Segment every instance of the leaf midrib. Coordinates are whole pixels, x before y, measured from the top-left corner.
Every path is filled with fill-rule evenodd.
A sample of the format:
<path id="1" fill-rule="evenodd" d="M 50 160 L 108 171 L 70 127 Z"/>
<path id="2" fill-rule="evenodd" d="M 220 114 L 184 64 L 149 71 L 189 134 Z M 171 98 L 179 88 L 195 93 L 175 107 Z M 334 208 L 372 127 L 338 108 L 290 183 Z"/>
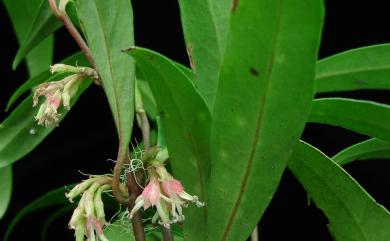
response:
<path id="1" fill-rule="evenodd" d="M 315 78 L 317 80 L 333 77 L 338 76 L 358 73 L 369 72 L 377 71 L 382 70 L 390 70 L 390 65 L 386 66 L 376 67 L 356 68 L 353 68 L 349 70 L 332 71 L 327 73 L 326 72 L 322 74 L 317 75 Z"/>
<path id="2" fill-rule="evenodd" d="M 269 86 L 272 76 L 273 66 L 275 61 L 276 47 L 278 44 L 282 21 L 283 13 L 282 15 L 283 10 L 284 0 L 278 0 L 279 4 L 279 12 L 277 15 L 278 17 L 276 26 L 278 26 L 273 36 L 272 46 L 272 50 L 269 63 L 267 70 L 267 76 L 265 80 L 264 87 L 264 94 L 261 96 L 260 101 L 259 111 L 256 113 L 259 113 L 256 124 L 256 127 L 253 140 L 251 147 L 250 155 L 245 169 L 243 178 L 238 192 L 238 196 L 235 202 L 234 201 L 233 209 L 228 219 L 227 225 L 225 227 L 221 241 L 226 241 L 230 232 L 236 215 L 246 188 L 252 164 L 256 155 L 257 149 L 256 147 L 259 141 L 261 127 L 263 123 L 264 109 L 265 104 L 266 96 L 268 96 Z"/>

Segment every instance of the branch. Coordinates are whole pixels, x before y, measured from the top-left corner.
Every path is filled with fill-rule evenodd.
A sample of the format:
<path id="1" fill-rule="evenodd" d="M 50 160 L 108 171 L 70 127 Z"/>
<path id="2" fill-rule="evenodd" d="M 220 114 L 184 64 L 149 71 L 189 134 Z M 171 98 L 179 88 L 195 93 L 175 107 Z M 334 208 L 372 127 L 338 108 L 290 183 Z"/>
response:
<path id="1" fill-rule="evenodd" d="M 82 51 L 93 68 L 96 70 L 96 65 L 91 52 L 88 46 L 81 35 L 80 34 L 77 29 L 73 24 L 68 16 L 60 11 L 59 10 L 56 3 L 56 0 L 48 0 L 51 8 L 54 14 L 63 24 L 73 38 L 76 42 Z"/>
<path id="2" fill-rule="evenodd" d="M 137 196 L 141 194 L 142 190 L 138 185 L 135 179 L 133 172 L 129 172 L 128 174 L 127 172 L 127 185 L 129 194 L 128 209 L 130 211 L 132 210 L 135 204 L 135 199 L 136 201 Z M 139 211 L 138 211 L 133 215 L 132 219 L 132 223 L 135 239 L 137 241 L 145 241 L 145 236 L 143 224 Z"/>

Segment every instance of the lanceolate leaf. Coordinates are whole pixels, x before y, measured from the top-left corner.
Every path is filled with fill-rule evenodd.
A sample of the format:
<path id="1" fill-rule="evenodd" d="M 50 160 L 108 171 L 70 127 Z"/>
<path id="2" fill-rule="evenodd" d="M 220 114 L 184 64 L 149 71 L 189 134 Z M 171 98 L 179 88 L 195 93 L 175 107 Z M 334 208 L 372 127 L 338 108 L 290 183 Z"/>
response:
<path id="1" fill-rule="evenodd" d="M 13 178 L 12 171 L 12 166 L 11 165 L 4 167 L 0 168 L 0 220 L 1 220 L 5 213 L 8 207 L 9 203 L 11 199 L 12 189 Z"/>
<path id="2" fill-rule="evenodd" d="M 177 66 L 168 59 L 158 54 L 148 50 L 140 48 L 132 48 L 128 53 L 135 58 L 137 64 L 143 73 L 150 86 L 156 100 L 163 126 L 171 163 L 175 176 L 182 181 L 187 191 L 199 196 L 201 200 L 206 200 L 206 186 L 208 182 L 210 159 L 209 141 L 210 121 L 210 115 L 205 103 L 188 78 Z M 187 240 L 206 240 L 205 232 L 206 230 L 206 217 L 207 207 L 200 209 L 191 206 L 184 211 L 187 218 L 184 224 L 184 234 Z"/>
<path id="3" fill-rule="evenodd" d="M 211 110 L 213 107 L 214 101 L 217 90 L 220 66 L 226 43 L 229 21 L 230 10 L 232 1 L 220 0 L 198 0 L 192 1 L 184 0 L 180 0 L 179 3 L 183 28 L 187 50 L 190 60 L 192 69 L 196 76 L 196 84 Z"/>
<path id="4" fill-rule="evenodd" d="M 52 75 L 49 70 L 50 69 L 48 69 L 33 77 L 28 80 L 17 89 L 13 94 L 9 100 L 6 107 L 7 111 L 15 102 L 19 97 L 27 91 L 40 84 L 44 82 L 50 81 L 54 81 L 60 79 L 65 76 L 61 74 L 56 74 Z M 89 64 L 84 55 L 80 52 L 77 53 L 72 55 L 60 62 L 64 64 L 83 66 L 89 66 Z"/>
<path id="5" fill-rule="evenodd" d="M 8 226 L 3 241 L 8 241 L 9 238 L 16 225 L 25 217 L 31 213 L 40 209 L 45 208 L 61 205 L 67 204 L 69 202 L 66 198 L 64 194 L 67 190 L 63 187 L 56 189 L 46 193 L 26 206 L 19 212 L 16 215 Z"/>
<path id="6" fill-rule="evenodd" d="M 377 203 L 353 178 L 338 165 L 318 150 L 302 141 L 297 147 L 290 159 L 288 167 L 302 184 L 316 204 L 325 214 L 329 220 L 329 229 L 337 241 L 385 241 L 390 240 L 390 213 L 382 206 Z"/>
<path id="7" fill-rule="evenodd" d="M 130 0 L 114 0 L 110 1 L 104 0 L 92 0 L 88 1 L 82 0 L 77 0 L 75 3 L 76 10 L 82 27 L 96 64 L 97 70 L 103 82 L 104 89 L 108 99 L 118 131 L 120 142 L 120 149 L 118 155 L 118 160 L 123 160 L 129 143 L 132 130 L 134 113 L 134 99 L 135 69 L 133 60 L 120 51 L 123 49 L 134 44 L 133 33 L 133 22 L 132 9 Z"/>
<path id="8" fill-rule="evenodd" d="M 50 7 L 48 0 L 41 0 L 38 10 L 34 18 L 30 23 L 29 30 L 25 36 L 23 41 L 17 53 L 13 63 L 13 68 L 15 69 L 28 53 L 32 50 L 46 38 L 62 26 L 61 22 L 54 16 Z M 28 5 L 30 3 L 24 3 L 24 5 Z"/>
<path id="9" fill-rule="evenodd" d="M 259 220 L 275 192 L 288 159 L 302 131 L 308 114 L 314 91 L 314 73 L 322 21 L 322 1 L 314 0 L 293 0 L 289 1 L 277 0 L 239 0 L 232 9 L 231 24 L 226 52 L 224 56 L 213 118 L 212 135 L 212 161 L 209 214 L 209 240 L 218 241 L 230 241 L 245 240 Z"/>
<path id="10" fill-rule="evenodd" d="M 32 105 L 32 93 L 0 124 L 0 167 L 6 166 L 20 159 L 31 151 L 40 143 L 44 140 L 47 135 L 53 131 L 55 127 L 46 128 L 37 124 L 34 118 L 38 111 L 39 107 L 33 108 Z M 71 105 L 72 107 L 79 97 L 92 82 L 88 80 L 81 85 L 75 97 L 71 99 Z M 60 111 L 62 120 L 68 112 L 68 111 L 61 107 Z"/>
<path id="11" fill-rule="evenodd" d="M 308 121 L 313 122 L 327 124 L 342 127 L 356 132 L 388 141 L 390 141 L 390 106 L 388 105 L 376 103 L 377 102 L 359 100 L 340 98 L 325 98 L 323 99 L 318 99 L 313 101 L 312 109 Z"/>
<path id="12" fill-rule="evenodd" d="M 316 81 L 317 85 L 317 93 L 325 92 L 357 90 L 362 89 L 390 89 L 390 44 L 383 44 L 349 50 L 324 59 L 319 61 L 317 65 Z"/>
<path id="13" fill-rule="evenodd" d="M 358 143 L 345 149 L 338 153 L 332 158 L 334 162 L 338 163 L 340 165 L 344 165 L 356 160 L 379 159 L 387 158 L 386 159 L 390 158 L 390 143 L 385 141 L 374 138 Z"/>
<path id="14" fill-rule="evenodd" d="M 27 35 L 28 32 L 31 28 L 34 19 L 36 15 L 40 5 L 43 0 L 3 0 L 12 21 L 14 29 L 16 33 L 19 44 L 22 44 Z M 52 36 L 50 36 L 41 43 L 33 50 L 27 55 L 27 64 L 29 71 L 31 77 L 36 75 L 48 67 L 49 64 L 51 64 L 53 52 L 53 46 L 54 42 Z"/>

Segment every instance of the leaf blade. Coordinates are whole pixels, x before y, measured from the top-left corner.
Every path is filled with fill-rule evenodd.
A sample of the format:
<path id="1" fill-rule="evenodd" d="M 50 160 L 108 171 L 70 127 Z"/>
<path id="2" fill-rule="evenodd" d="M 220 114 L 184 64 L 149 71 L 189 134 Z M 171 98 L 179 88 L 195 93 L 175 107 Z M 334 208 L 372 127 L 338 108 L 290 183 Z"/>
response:
<path id="1" fill-rule="evenodd" d="M 19 43 L 21 46 L 23 42 L 27 35 L 32 23 L 41 3 L 44 0 L 33 0 L 29 1 L 29 4 L 25 4 L 25 0 L 3 0 L 3 1 L 11 18 L 13 25 Z M 40 72 L 46 69 L 49 64 L 51 64 L 53 52 L 53 48 L 54 42 L 53 36 L 50 36 L 46 39 L 27 55 L 26 60 L 30 76 L 34 76 Z"/>
<path id="2" fill-rule="evenodd" d="M 209 240 L 243 240 L 248 237 L 269 203 L 287 163 L 287 159 L 301 132 L 308 113 L 314 90 L 314 71 L 322 19 L 322 1 L 248 1 L 240 0 L 231 16 L 231 27 L 221 72 L 215 107 L 212 131 L 213 160 L 210 193 Z M 254 202 L 249 196 L 259 189 L 263 190 L 262 196 Z M 301 46 L 297 52 L 296 46 Z M 291 102 L 297 103 L 292 107 Z M 297 31 L 301 37 L 296 36 Z M 302 25 L 299 21 L 306 22 Z"/>
<path id="3" fill-rule="evenodd" d="M 64 204 L 66 204 L 69 202 L 66 198 L 64 194 L 66 190 L 64 189 L 66 188 L 62 187 L 53 190 L 46 193 L 29 204 L 19 211 L 16 215 L 11 221 L 6 230 L 3 241 L 8 241 L 12 232 L 18 223 L 26 216 L 31 213 L 35 211 L 43 208 L 56 206 Z"/>
<path id="4" fill-rule="evenodd" d="M 332 157 L 333 161 L 340 165 L 344 165 L 349 163 L 353 161 L 362 160 L 373 159 L 377 159 L 390 158 L 390 143 L 381 140 L 376 138 L 373 138 L 368 140 L 358 143 L 347 148 L 341 151 Z"/>
<path id="5" fill-rule="evenodd" d="M 0 191 L 1 189 L 0 196 L 0 220 L 1 220 L 6 212 L 10 202 L 12 193 L 13 177 L 12 170 L 12 166 L 10 165 L 5 167 L 0 168 Z"/>
<path id="6" fill-rule="evenodd" d="M 136 63 L 142 71 L 146 80 L 148 81 L 156 101 L 164 129 L 165 136 L 169 152 L 170 159 L 175 176 L 181 180 L 189 193 L 198 195 L 202 200 L 206 200 L 206 183 L 208 182 L 210 153 L 209 146 L 210 114 L 205 103 L 185 73 L 180 70 L 173 62 L 161 55 L 146 49 L 140 48 L 134 48 L 129 51 L 130 55 L 136 59 Z M 185 212 L 189 214 L 184 225 L 184 233 L 187 240 L 205 240 L 206 208 L 203 210 L 198 210 L 194 207 L 190 207 Z"/>
<path id="7" fill-rule="evenodd" d="M 192 1 L 180 0 L 179 4 L 183 29 L 187 50 L 189 56 L 192 69 L 196 76 L 196 85 L 202 95 L 205 99 L 210 109 L 213 109 L 214 102 L 218 84 L 219 74 L 219 70 L 226 43 L 229 24 L 229 18 L 231 5 L 231 1 L 217 0 L 200 0 Z"/>
<path id="8" fill-rule="evenodd" d="M 128 149 L 132 130 L 134 113 L 135 66 L 133 61 L 120 51 L 129 46 L 134 44 L 133 27 L 133 19 L 131 3 L 129 0 L 116 0 L 112 1 L 98 0 L 91 1 L 76 1 L 75 6 L 80 22 L 96 64 L 97 70 L 103 82 L 104 88 L 115 122 L 119 137 L 119 147 L 118 160 L 123 160 Z"/>
<path id="9" fill-rule="evenodd" d="M 322 123 L 341 127 L 363 134 L 385 140 L 386 141 L 390 141 L 390 126 L 387 124 L 390 119 L 390 106 L 384 104 L 380 104 L 375 102 L 343 98 L 323 98 L 314 100 L 308 122 Z"/>
<path id="10" fill-rule="evenodd" d="M 16 68 L 28 53 L 32 50 L 45 39 L 61 27 L 62 25 L 58 19 L 54 15 L 47 0 L 42 0 L 40 4 L 37 12 L 31 23 L 30 29 L 25 36 L 13 62 L 13 69 L 17 69 Z"/>
<path id="11" fill-rule="evenodd" d="M 354 49 L 343 52 L 318 61 L 316 77 L 316 89 L 317 93 L 341 91 L 348 91 L 366 89 L 390 89 L 390 78 L 388 77 L 390 74 L 390 44 L 382 44 Z"/>
<path id="12" fill-rule="evenodd" d="M 290 159 L 288 167 L 299 180 L 305 188 L 318 207 L 322 209 L 330 221 L 329 228 L 336 240 L 341 241 L 357 240 L 372 241 L 382 241 L 389 240 L 390 236 L 390 213 L 382 206 L 376 203 L 372 197 L 346 172 L 329 158 L 318 150 L 304 142 L 300 142 Z M 344 224 L 348 221 L 348 225 Z"/>

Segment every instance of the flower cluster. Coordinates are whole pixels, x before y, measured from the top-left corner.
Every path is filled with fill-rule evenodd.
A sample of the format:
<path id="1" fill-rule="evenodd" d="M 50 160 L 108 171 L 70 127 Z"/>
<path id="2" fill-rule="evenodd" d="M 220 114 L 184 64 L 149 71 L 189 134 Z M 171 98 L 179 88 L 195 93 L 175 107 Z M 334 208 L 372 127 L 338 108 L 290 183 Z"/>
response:
<path id="1" fill-rule="evenodd" d="M 53 81 L 41 84 L 36 88 L 34 93 L 33 100 L 33 107 L 37 106 L 41 96 L 45 96 L 45 101 L 41 105 L 35 118 L 39 125 L 44 125 L 48 127 L 54 124 L 58 125 L 61 115 L 57 112 L 62 103 L 66 109 L 70 109 L 70 100 L 76 93 L 83 80 L 90 77 L 95 78 L 97 73 L 92 69 L 87 67 L 78 67 L 70 66 L 62 64 L 57 64 L 52 66 L 51 67 L 51 73 L 72 73 L 72 75 L 68 76 L 61 80 L 57 81 Z"/>
<path id="2" fill-rule="evenodd" d="M 112 178 L 105 176 L 97 176 L 88 179 L 77 185 L 69 192 L 65 196 L 73 203 L 73 199 L 81 195 L 81 198 L 76 209 L 74 211 L 68 226 L 76 231 L 75 232 L 76 241 L 84 241 L 86 236 L 88 241 L 105 241 L 108 239 L 104 236 L 103 229 L 107 223 L 105 219 L 104 205 L 102 199 L 102 193 L 107 190 L 111 189 Z M 126 189 L 123 185 L 121 188 L 126 195 Z"/>
<path id="3" fill-rule="evenodd" d="M 199 201 L 198 196 L 193 196 L 184 191 L 182 184 L 171 175 L 161 163 L 155 163 L 150 166 L 148 171 L 149 175 L 149 181 L 142 193 L 142 194 L 137 197 L 134 208 L 130 211 L 130 219 L 142 206 L 145 210 L 151 207 L 156 207 L 156 212 L 152 219 L 153 224 L 157 222 L 167 228 L 170 228 L 170 224 L 184 221 L 185 218 L 183 214 L 183 207 L 186 207 L 190 201 L 199 207 L 203 207 L 204 203 Z"/>

